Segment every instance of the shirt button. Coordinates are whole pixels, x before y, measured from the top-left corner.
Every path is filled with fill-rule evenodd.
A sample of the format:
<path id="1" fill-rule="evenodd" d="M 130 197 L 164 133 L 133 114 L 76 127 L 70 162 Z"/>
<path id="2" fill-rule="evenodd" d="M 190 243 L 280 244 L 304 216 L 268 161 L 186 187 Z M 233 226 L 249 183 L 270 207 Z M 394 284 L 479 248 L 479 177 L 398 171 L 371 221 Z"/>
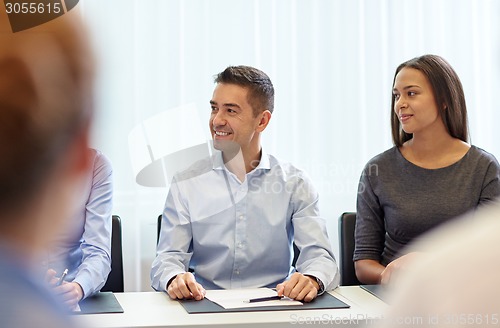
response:
<path id="1" fill-rule="evenodd" d="M 242 242 L 240 242 L 237 244 L 238 248 L 243 248 L 243 246 L 244 246 Z"/>
<path id="2" fill-rule="evenodd" d="M 243 214 L 242 216 L 241 214 L 239 217 L 240 220 L 243 220 L 244 218 Z"/>
<path id="3" fill-rule="evenodd" d="M 241 274 L 239 273 L 241 272 L 237 269 L 233 272 L 237 275 Z"/>

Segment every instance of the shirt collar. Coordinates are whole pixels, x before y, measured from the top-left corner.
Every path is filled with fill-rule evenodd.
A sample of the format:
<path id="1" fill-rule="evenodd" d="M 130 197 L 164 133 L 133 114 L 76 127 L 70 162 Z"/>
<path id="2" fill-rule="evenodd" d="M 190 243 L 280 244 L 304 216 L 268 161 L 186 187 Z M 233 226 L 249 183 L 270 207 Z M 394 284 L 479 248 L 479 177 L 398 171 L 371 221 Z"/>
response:
<path id="1" fill-rule="evenodd" d="M 261 147 L 261 158 L 259 164 L 255 169 L 250 172 L 253 172 L 259 170 L 268 170 L 271 168 L 269 156 Z M 212 158 L 213 158 L 213 169 L 216 170 L 227 169 L 223 163 L 222 152 L 218 150 L 216 150 Z"/>

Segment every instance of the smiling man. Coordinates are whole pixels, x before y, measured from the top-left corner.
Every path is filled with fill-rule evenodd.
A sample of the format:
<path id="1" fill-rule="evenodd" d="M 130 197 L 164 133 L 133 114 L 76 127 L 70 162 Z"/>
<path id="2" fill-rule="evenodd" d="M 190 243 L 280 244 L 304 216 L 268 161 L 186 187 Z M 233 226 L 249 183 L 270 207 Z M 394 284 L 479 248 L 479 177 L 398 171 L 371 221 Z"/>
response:
<path id="1" fill-rule="evenodd" d="M 216 152 L 213 156 L 194 164 L 187 170 L 177 175 L 173 179 L 164 210 L 160 238 L 151 274 L 153 288 L 160 291 L 166 290 L 172 299 L 203 299 L 206 289 L 223 289 L 268 287 L 277 289 L 278 295 L 308 302 L 326 290 L 334 289 L 339 283 L 338 269 L 331 248 L 324 220 L 319 214 L 317 193 L 309 180 L 302 171 L 265 153 L 261 145 L 261 136 L 271 120 L 274 104 L 274 88 L 268 76 L 260 70 L 245 65 L 227 68 L 215 77 L 216 86 L 210 101 L 211 111 L 209 126 Z M 294 243 L 300 251 L 296 264 L 292 265 Z"/>

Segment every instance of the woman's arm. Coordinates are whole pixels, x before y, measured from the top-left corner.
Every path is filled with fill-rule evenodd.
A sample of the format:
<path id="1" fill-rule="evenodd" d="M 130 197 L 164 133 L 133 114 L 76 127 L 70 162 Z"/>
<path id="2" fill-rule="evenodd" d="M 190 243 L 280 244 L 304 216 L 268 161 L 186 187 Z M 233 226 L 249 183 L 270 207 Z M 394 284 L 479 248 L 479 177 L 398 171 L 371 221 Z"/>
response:
<path id="1" fill-rule="evenodd" d="M 375 260 L 359 260 L 355 262 L 356 275 L 359 281 L 365 284 L 389 284 L 393 278 L 394 279 L 398 272 L 404 270 L 421 258 L 423 253 L 417 252 L 412 252 L 398 258 L 390 263 L 385 267 Z"/>
<path id="2" fill-rule="evenodd" d="M 359 281 L 365 284 L 380 284 L 381 274 L 385 268 L 380 262 L 384 248 L 385 238 L 385 226 L 384 213 L 378 197 L 373 189 L 370 178 L 377 178 L 377 176 L 371 175 L 367 165 L 363 171 L 360 179 L 358 188 L 357 205 L 355 236 L 355 243 L 354 260 L 356 275 Z"/>
<path id="3" fill-rule="evenodd" d="M 354 263 L 355 267 L 356 275 L 359 281 L 364 284 L 381 284 L 381 277 L 382 273 L 386 268 L 381 264 L 377 261 L 368 259 L 359 260 Z"/>

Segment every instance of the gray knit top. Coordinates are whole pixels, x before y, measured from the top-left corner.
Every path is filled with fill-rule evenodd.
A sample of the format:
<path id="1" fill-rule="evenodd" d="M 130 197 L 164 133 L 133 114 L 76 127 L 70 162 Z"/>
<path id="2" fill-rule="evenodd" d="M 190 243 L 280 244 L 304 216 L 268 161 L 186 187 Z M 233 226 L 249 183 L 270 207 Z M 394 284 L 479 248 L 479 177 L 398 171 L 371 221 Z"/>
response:
<path id="1" fill-rule="evenodd" d="M 465 156 L 457 162 L 447 167 L 436 169 L 426 169 L 415 165 L 404 158 L 396 146 L 378 155 L 369 161 L 362 172 L 358 189 L 354 260 L 369 259 L 378 261 L 385 266 L 404 253 L 403 248 L 411 241 L 423 233 L 488 201 L 500 196 L 500 165 L 494 156 L 475 146 L 471 146 Z"/>

